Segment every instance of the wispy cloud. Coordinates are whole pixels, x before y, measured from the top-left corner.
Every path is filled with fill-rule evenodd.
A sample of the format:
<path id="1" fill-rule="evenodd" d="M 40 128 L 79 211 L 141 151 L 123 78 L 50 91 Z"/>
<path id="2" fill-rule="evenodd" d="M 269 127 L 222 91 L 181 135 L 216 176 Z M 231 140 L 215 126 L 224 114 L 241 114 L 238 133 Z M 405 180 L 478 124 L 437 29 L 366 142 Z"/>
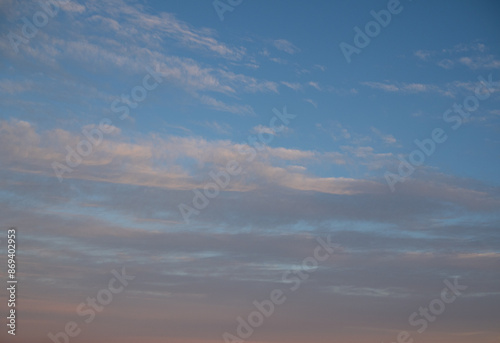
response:
<path id="1" fill-rule="evenodd" d="M 158 66 L 166 81 L 182 89 L 213 108 L 218 108 L 223 111 L 237 113 L 250 113 L 250 106 L 245 104 L 228 105 L 214 95 L 204 94 L 206 92 L 215 92 L 227 94 L 265 92 L 278 92 L 278 83 L 266 80 L 260 80 L 255 77 L 241 73 L 235 73 L 216 63 L 212 66 L 197 59 L 171 54 L 162 42 L 167 39 L 176 42 L 185 49 L 210 54 L 214 57 L 245 65 L 254 61 L 253 57 L 247 57 L 245 48 L 239 47 L 231 47 L 217 40 L 215 31 L 205 28 L 199 28 L 177 19 L 175 15 L 165 12 L 151 14 L 138 5 L 132 5 L 119 0 L 114 0 L 106 3 L 91 1 L 82 5 L 70 2 L 65 5 L 68 9 L 68 14 L 72 19 L 65 28 L 65 35 L 52 35 L 47 32 L 39 32 L 36 41 L 29 45 L 22 45 L 17 58 L 36 61 L 57 70 L 62 61 L 72 61 L 78 63 L 80 68 L 87 70 L 100 70 L 104 73 L 108 73 L 112 70 L 120 70 L 127 74 L 143 74 L 146 66 Z M 12 53 L 8 42 L 2 41 L 0 48 L 7 55 Z M 22 90 L 10 81 L 9 92 Z M 81 25 L 86 25 L 90 29 L 85 34 L 81 32 Z M 128 41 L 127 45 L 120 44 L 121 41 Z M 98 32 L 108 32 L 103 36 Z"/>
<path id="2" fill-rule="evenodd" d="M 485 45 L 481 43 L 464 44 L 458 44 L 451 48 L 443 48 L 445 49 L 430 51 L 432 50 L 419 50 L 414 53 L 415 56 L 424 61 L 436 63 L 439 66 L 445 69 L 451 69 L 462 64 L 473 70 L 482 69 L 500 69 L 500 60 L 491 54 L 485 54 L 490 49 Z"/>
<path id="3" fill-rule="evenodd" d="M 397 142 L 396 138 L 393 135 L 387 134 L 382 133 L 380 130 L 374 127 L 371 127 L 372 132 L 376 134 L 375 135 L 381 139 L 382 139 L 383 142 L 387 144 L 396 144 Z"/>
<path id="4" fill-rule="evenodd" d="M 200 99 L 202 103 L 207 105 L 211 108 L 217 110 L 230 113 L 244 115 L 254 115 L 255 113 L 250 105 L 233 105 L 227 104 L 223 102 L 212 97 L 206 95 L 202 95 Z"/>
<path id="5" fill-rule="evenodd" d="M 252 128 L 252 132 L 255 133 L 260 134 L 258 133 L 273 135 L 274 137 L 277 133 L 276 131 L 271 128 L 260 124 L 261 125 L 256 126 Z"/>
<path id="6" fill-rule="evenodd" d="M 300 49 L 287 40 L 283 39 L 277 39 L 279 40 L 274 40 L 273 44 L 276 49 L 280 50 L 292 55 L 297 53 L 300 52 Z"/>
<path id="7" fill-rule="evenodd" d="M 436 85 L 429 84 L 415 83 L 388 82 L 378 82 L 364 81 L 366 82 L 361 82 L 361 84 L 370 88 L 386 92 L 397 93 L 435 93 L 451 97 L 455 95 L 450 91 L 449 87 L 442 88 Z"/>
<path id="8" fill-rule="evenodd" d="M 307 85 L 309 85 L 309 86 L 314 88 L 319 91 L 322 91 L 322 87 L 319 84 L 319 83 L 312 81 L 308 82 Z"/>
<path id="9" fill-rule="evenodd" d="M 394 83 L 372 82 L 361 82 L 361 84 L 370 87 L 370 88 L 382 90 L 388 92 L 397 92 L 418 93 L 434 91 L 440 91 L 436 86 L 432 85 L 417 83 Z"/>
<path id="10" fill-rule="evenodd" d="M 488 56 L 465 57 L 461 57 L 459 60 L 460 63 L 474 70 L 479 69 L 500 69 L 500 59 L 495 59 L 494 55 L 486 55 Z"/>
<path id="11" fill-rule="evenodd" d="M 290 82 L 282 81 L 281 83 L 287 87 L 293 90 L 297 91 L 302 89 L 303 88 L 301 84 L 297 82 L 292 83 Z"/>
<path id="12" fill-rule="evenodd" d="M 141 30 L 142 36 L 146 43 L 154 45 L 158 42 L 156 37 L 146 32 L 154 32 L 158 35 L 167 37 L 176 41 L 189 48 L 208 51 L 217 54 L 218 56 L 232 60 L 241 60 L 245 55 L 245 49 L 241 47 L 231 47 L 217 40 L 215 31 L 207 28 L 197 28 L 188 23 L 178 19 L 175 15 L 165 12 L 154 14 L 148 13 L 139 6 L 129 4 L 120 0 L 113 0 L 112 2 L 100 3 L 94 0 L 88 5 L 92 11 L 100 12 L 100 16 L 92 16 L 86 19 L 92 21 L 99 19 L 109 28 L 114 30 L 117 35 L 131 35 L 135 32 L 131 28 Z M 102 17 L 106 13 L 109 17 Z M 121 20 L 119 26 L 117 20 Z"/>
<path id="13" fill-rule="evenodd" d="M 318 108 L 318 105 L 316 101 L 315 101 L 311 99 L 307 98 L 303 100 L 309 103 L 315 107 L 316 108 Z"/>
<path id="14" fill-rule="evenodd" d="M 33 82 L 31 81 L 18 81 L 18 82 L 11 80 L 0 80 L 0 91 L 4 93 L 11 94 L 21 93 L 30 90 L 33 86 Z"/>

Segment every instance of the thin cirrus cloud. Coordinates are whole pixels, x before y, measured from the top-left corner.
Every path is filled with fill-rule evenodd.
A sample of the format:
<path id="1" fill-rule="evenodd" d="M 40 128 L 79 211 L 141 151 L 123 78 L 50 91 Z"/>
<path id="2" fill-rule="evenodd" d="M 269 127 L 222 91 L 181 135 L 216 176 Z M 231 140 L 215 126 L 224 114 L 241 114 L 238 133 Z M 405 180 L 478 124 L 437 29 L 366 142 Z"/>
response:
<path id="1" fill-rule="evenodd" d="M 500 68 L 500 61 L 492 54 L 488 54 L 490 49 L 484 44 L 480 43 L 474 43 L 472 44 L 458 44 L 450 48 L 445 48 L 439 51 L 423 50 L 418 50 L 413 54 L 421 60 L 428 62 L 434 62 L 439 66 L 445 69 L 451 69 L 458 66 L 465 66 L 473 70 L 494 70 Z"/>
<path id="2" fill-rule="evenodd" d="M 287 53 L 291 55 L 295 54 L 299 52 L 301 50 L 289 41 L 284 39 L 278 39 L 273 42 L 274 47 L 279 50 Z"/>
<path id="3" fill-rule="evenodd" d="M 401 84 L 397 83 L 370 82 L 369 82 L 362 82 L 361 84 L 370 88 L 384 91 L 389 92 L 400 92 L 415 93 L 430 92 L 434 92 L 443 93 L 437 86 L 433 85 L 424 84 L 418 83 L 408 83 L 410 84 L 405 83 Z"/>
<path id="4" fill-rule="evenodd" d="M 238 74 L 219 68 L 203 67 L 193 59 L 167 54 L 157 37 L 152 37 L 148 32 L 153 30 L 169 39 L 173 39 L 189 49 L 209 51 L 224 59 L 241 60 L 246 55 L 243 48 L 231 48 L 217 41 L 212 31 L 205 29 L 197 29 L 167 13 L 158 15 L 146 14 L 134 6 L 118 1 L 111 3 L 89 2 L 84 9 L 67 14 L 75 21 L 89 21 L 96 33 L 91 40 L 75 30 L 68 30 L 73 39 L 57 38 L 40 31 L 35 44 L 35 48 L 26 48 L 21 44 L 21 54 L 24 58 L 33 59 L 56 68 L 60 61 L 69 58 L 91 69 L 100 68 L 104 71 L 110 68 L 118 68 L 127 72 L 144 73 L 144 66 L 156 66 L 167 80 L 176 84 L 190 93 L 207 91 L 228 94 L 242 91 L 250 93 L 259 92 L 278 92 L 277 84 L 270 81 L 261 81 L 248 75 Z M 247 114 L 252 112 L 248 105 L 240 105 L 226 104 L 222 99 L 216 99 L 206 94 L 196 96 L 203 103 L 213 108 L 239 114 Z M 102 37 L 97 35 L 99 26 L 108 33 L 111 28 L 111 37 Z M 4 41 L 2 45 L 3 52 L 8 55 L 12 53 L 10 45 Z M 123 17 L 115 8 L 121 8 L 126 19 L 118 24 L 116 20 Z M 131 43 L 126 46 L 119 44 L 117 40 L 126 40 Z M 101 17 L 92 14 L 97 12 L 102 13 Z M 15 88 L 10 87 L 8 91 L 13 92 Z M 139 42 L 137 36 L 142 38 Z M 105 13 L 108 17 L 103 17 Z"/>

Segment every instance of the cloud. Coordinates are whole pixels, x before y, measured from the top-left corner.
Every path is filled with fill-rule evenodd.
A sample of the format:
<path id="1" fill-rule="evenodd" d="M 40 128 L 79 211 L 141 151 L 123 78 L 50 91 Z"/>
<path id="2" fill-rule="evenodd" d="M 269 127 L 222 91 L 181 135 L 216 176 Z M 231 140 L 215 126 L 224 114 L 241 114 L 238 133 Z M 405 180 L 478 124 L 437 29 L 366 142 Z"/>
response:
<path id="1" fill-rule="evenodd" d="M 480 69 L 500 69 L 500 60 L 495 59 L 493 55 L 486 55 L 488 56 L 466 57 L 461 57 L 459 60 L 460 63 L 468 67 L 473 70 Z"/>
<path id="2" fill-rule="evenodd" d="M 109 28 L 113 28 L 117 34 L 124 35 L 130 35 L 134 33 L 130 28 L 135 28 L 135 35 L 139 29 L 143 38 L 147 38 L 146 43 L 153 43 L 155 38 L 146 32 L 154 32 L 158 35 L 167 37 L 176 41 L 189 48 L 208 51 L 216 54 L 221 57 L 231 60 L 241 60 L 245 55 L 245 49 L 241 47 L 230 47 L 225 44 L 218 41 L 213 30 L 205 28 L 196 28 L 190 24 L 181 20 L 177 19 L 175 15 L 165 12 L 161 12 L 157 14 L 148 13 L 138 6 L 130 5 L 123 1 L 119 0 L 115 0 L 106 3 L 91 1 L 92 10 L 100 13 L 100 17 L 104 22 L 112 20 L 120 20 L 120 25 L 108 25 Z M 87 19 L 93 21 L 96 17 L 91 17 Z M 107 19 L 104 15 L 108 15 Z"/>
<path id="3" fill-rule="evenodd" d="M 358 146 L 346 145 L 341 147 L 342 151 L 349 155 L 351 160 L 350 164 L 356 165 L 355 164 L 363 165 L 367 166 L 370 170 L 376 170 L 380 169 L 385 168 L 392 164 L 393 154 L 389 152 L 385 153 L 377 153 L 373 147 L 367 146 Z"/>
<path id="4" fill-rule="evenodd" d="M 66 12 L 71 12 L 81 14 L 85 12 L 86 11 L 86 7 L 74 1 L 68 1 L 64 2 L 61 2 L 61 8 Z"/>
<path id="5" fill-rule="evenodd" d="M 214 30 L 192 25 L 172 14 L 153 10 L 144 2 L 90 0 L 83 2 L 66 2 L 68 7 L 12 59 L 4 42 L 0 44 L 11 67 L 0 84 L 9 112 L 20 119 L 0 119 L 0 215 L 3 227 L 18 226 L 20 235 L 19 276 L 23 281 L 23 316 L 27 330 L 19 330 L 19 343 L 28 343 L 64 329 L 67 320 L 79 320 L 74 308 L 108 284 L 110 270 L 124 267 L 136 278 L 97 319 L 92 328 L 83 325 L 85 339 L 97 343 L 218 343 L 222 332 L 236 328 L 236 316 L 244 317 L 255 309 L 253 300 L 262 301 L 274 287 L 287 290 L 292 284 L 281 279 L 286 270 L 296 270 L 317 246 L 316 237 L 330 236 L 339 247 L 331 259 L 322 262 L 287 303 L 272 316 L 273 325 L 263 325 L 256 339 L 289 342 L 309 341 L 331 343 L 333 331 L 338 342 L 390 341 L 381 336 L 388 333 L 394 337 L 395 323 L 402 323 L 401 313 L 410 313 L 440 294 L 443 278 L 458 276 L 470 289 L 453 305 L 458 323 L 473 323 L 468 326 L 443 323 L 445 329 L 426 332 L 430 341 L 460 343 L 489 341 L 498 322 L 496 306 L 477 306 L 478 302 L 498 304 L 500 225 L 500 189 L 496 186 L 441 173 L 423 165 L 392 194 L 381 175 L 389 167 L 398 168 L 393 149 L 399 143 L 394 136 L 373 127 L 362 135 L 354 131 L 352 122 L 327 121 L 316 124 L 317 131 L 291 126 L 280 133 L 298 130 L 296 139 L 279 135 L 268 126 L 258 124 L 256 113 L 284 87 L 305 92 L 327 90 L 333 98 L 356 92 L 306 80 L 282 82 L 250 74 L 258 64 L 237 39 L 224 44 Z M 157 67 L 165 81 L 147 104 L 141 104 L 136 120 L 119 122 L 108 108 L 115 97 L 137 85 L 150 67 Z M 102 141 L 62 183 L 54 176 L 51 162 L 65 163 L 68 148 L 73 149 L 86 138 L 80 129 L 93 130 L 102 118 L 112 119 L 113 132 L 102 136 Z M 243 170 L 187 225 L 178 211 L 179 203 L 193 204 L 193 197 L 213 180 L 213 173 L 223 173 L 229 161 L 237 161 Z M 362 86 L 389 92 L 413 94 L 473 91 L 475 83 L 456 81 L 443 86 L 385 81 Z M 257 133 L 273 135 L 274 141 L 259 150 L 244 139 Z M 299 107 L 317 106 L 315 99 L 289 92 Z M 430 54 L 427 58 L 452 58 L 455 66 L 484 62 Z M 298 47 L 281 45 L 286 53 L 298 53 Z M 293 65 L 298 75 L 305 69 L 282 59 L 274 61 Z M 325 67 L 314 65 L 307 72 L 323 72 Z M 343 113 L 325 113 L 315 122 Z M 23 11 L 38 6 L 18 2 Z M 10 78 L 12 71 L 23 73 L 24 78 Z M 240 152 L 256 148 L 255 157 Z M 262 99 L 254 108 L 245 101 Z M 199 107 L 189 113 L 184 110 L 195 103 Z M 182 106 L 170 107 L 169 101 L 179 101 Z M 223 112 L 210 119 L 211 110 Z M 234 117 L 225 113 L 254 117 Z M 204 138 L 198 132 L 211 133 Z M 188 129 L 186 123 L 198 125 Z"/>
<path id="6" fill-rule="evenodd" d="M 318 108 L 318 106 L 317 102 L 311 99 L 307 99 L 309 98 L 303 100 L 309 103 L 315 107 L 316 108 Z"/>
<path id="7" fill-rule="evenodd" d="M 290 42 L 284 39 L 273 40 L 273 44 L 276 49 L 280 50 L 292 55 L 299 52 L 301 50 Z"/>
<path id="8" fill-rule="evenodd" d="M 439 66 L 445 69 L 449 69 L 453 68 L 455 64 L 456 63 L 449 59 L 444 59 L 438 62 L 438 66 Z"/>
<path id="9" fill-rule="evenodd" d="M 16 58 L 21 64 L 32 60 L 51 69 L 56 74 L 60 73 L 60 63 L 76 63 L 79 69 L 93 72 L 98 71 L 105 75 L 117 70 L 128 76 L 145 75 L 146 67 L 158 68 L 166 83 L 174 85 L 203 103 L 221 111 L 242 114 L 251 112 L 250 106 L 243 104 L 226 104 L 208 91 L 229 95 L 239 93 L 278 92 L 278 83 L 266 80 L 261 80 L 249 75 L 231 72 L 216 61 L 212 66 L 205 61 L 201 62 L 193 58 L 170 54 L 170 50 L 165 48 L 164 40 L 172 40 L 182 47 L 179 53 L 186 49 L 211 55 L 215 58 L 220 58 L 245 65 L 255 60 L 241 47 L 231 47 L 219 41 L 215 32 L 210 29 L 195 27 L 177 18 L 172 14 L 164 12 L 153 14 L 146 12 L 142 6 L 129 4 L 120 0 L 114 0 L 106 3 L 95 1 L 87 2 L 83 11 L 80 4 L 71 2 L 66 5 L 76 10 L 67 12 L 66 25 L 63 30 L 51 32 L 47 30 L 38 32 L 37 38 L 28 45 L 20 44 L 20 51 Z M 10 92 L 27 91 L 29 84 L 14 85 L 15 80 L 3 81 L 2 89 L 8 86 Z M 8 42 L 1 41 L 0 47 L 7 56 L 13 53 Z M 63 25 L 56 21 L 53 25 Z"/>
<path id="10" fill-rule="evenodd" d="M 422 60 L 428 60 L 429 56 L 430 58 L 431 53 L 427 51 L 421 50 L 419 50 L 414 53 L 415 56 Z"/>
<path id="11" fill-rule="evenodd" d="M 227 112 L 235 114 L 244 115 L 253 115 L 255 114 L 251 106 L 247 105 L 230 105 L 216 99 L 212 97 L 206 95 L 202 95 L 200 99 L 203 104 L 207 105 L 211 108 L 220 111 Z"/>
<path id="12" fill-rule="evenodd" d="M 389 92 L 396 92 L 400 91 L 400 88 L 393 84 L 389 84 L 378 82 L 361 82 L 361 84 L 369 87 L 374 89 L 378 89 Z"/>
<path id="13" fill-rule="evenodd" d="M 396 144 L 397 142 L 397 141 L 393 135 L 388 134 L 384 134 L 379 130 L 377 128 L 371 127 L 372 132 L 374 132 L 378 138 L 379 137 L 384 143 L 389 144 Z"/>
<path id="14" fill-rule="evenodd" d="M 319 91 L 323 90 L 322 89 L 320 86 L 317 82 L 309 81 L 311 82 L 306 83 L 310 86 L 318 90 Z"/>
<path id="15" fill-rule="evenodd" d="M 376 82 L 361 82 L 361 84 L 369 87 L 375 89 L 377 89 L 389 92 L 400 92 L 415 93 L 428 92 L 432 90 L 436 90 L 437 88 L 435 86 L 418 83 L 408 83 L 396 84 Z"/>
<path id="16" fill-rule="evenodd" d="M 295 161 L 303 159 L 311 159 L 317 156 L 316 152 L 310 151 L 305 151 L 294 149 L 289 149 L 280 147 L 278 148 L 268 148 L 267 150 L 270 156 L 278 157 L 279 158 L 283 160 L 291 160 Z"/>
<path id="17" fill-rule="evenodd" d="M 463 65 L 473 70 L 482 69 L 500 69 L 500 61 L 494 55 L 485 53 L 489 50 L 487 46 L 481 43 L 474 43 L 468 44 L 460 43 L 451 48 L 446 48 L 435 51 L 429 51 L 419 50 L 415 52 L 415 56 L 424 61 L 434 62 L 439 66 L 445 69 L 451 69 L 458 65 Z"/>
<path id="18" fill-rule="evenodd" d="M 361 84 L 370 88 L 386 92 L 395 93 L 435 93 L 440 94 L 446 96 L 453 97 L 454 95 L 449 88 L 442 88 L 438 86 L 430 84 L 415 83 L 385 82 L 361 82 Z"/>
<path id="19" fill-rule="evenodd" d="M 5 93 L 12 94 L 10 95 L 25 92 L 33 88 L 33 82 L 31 81 L 18 81 L 18 82 L 10 80 L 4 79 L 5 80 L 0 80 L 0 91 Z"/>
<path id="20" fill-rule="evenodd" d="M 277 133 L 277 132 L 269 127 L 259 124 L 258 126 L 253 127 L 252 131 L 255 133 L 260 134 L 258 133 L 273 135 L 274 137 Z"/>
<path id="21" fill-rule="evenodd" d="M 287 87 L 293 90 L 297 91 L 302 89 L 302 85 L 300 83 L 296 82 L 294 83 L 282 81 L 281 83 Z"/>
<path id="22" fill-rule="evenodd" d="M 346 140 L 351 138 L 351 135 L 349 131 L 340 123 L 335 121 L 336 122 L 332 122 L 326 127 L 322 124 L 316 124 L 316 126 L 319 130 L 327 132 L 335 142 L 342 139 Z"/>
<path id="23" fill-rule="evenodd" d="M 188 138 L 173 136 L 162 138 L 155 133 L 139 139 L 134 143 L 128 143 L 121 133 L 104 137 L 102 142 L 90 156 L 83 157 L 80 165 L 72 172 L 64 175 L 69 178 L 122 184 L 137 185 L 168 189 L 187 190 L 202 186 L 210 170 L 223 168 L 231 160 L 238 161 L 247 174 L 253 175 L 252 179 L 242 178 L 231 184 L 228 190 L 241 191 L 257 188 L 269 183 L 298 190 L 311 190 L 328 193 L 351 194 L 362 192 L 361 184 L 366 184 L 370 192 L 376 184 L 370 181 L 330 177 L 326 178 L 306 175 L 290 171 L 277 165 L 285 161 L 309 159 L 315 156 L 314 152 L 280 148 L 267 148 L 258 154 L 254 162 L 246 162 L 246 156 L 237 152 L 242 149 L 246 150 L 250 147 L 245 144 L 238 144 L 227 141 L 209 141 L 199 138 Z M 67 153 L 64 147 L 68 146 L 74 149 L 83 138 L 61 129 L 52 130 L 38 134 L 34 126 L 27 122 L 13 120 L 2 121 L 0 127 L 2 148 L 0 153 L 4 160 L 10 163 L 10 169 L 30 173 L 41 173 L 45 175 L 56 177 L 51 167 L 52 162 L 64 163 Z M 253 129 L 269 132 L 269 127 L 258 126 Z M 195 164 L 184 164 L 180 161 L 191 159 Z M 357 190 L 350 190 L 352 185 Z"/>

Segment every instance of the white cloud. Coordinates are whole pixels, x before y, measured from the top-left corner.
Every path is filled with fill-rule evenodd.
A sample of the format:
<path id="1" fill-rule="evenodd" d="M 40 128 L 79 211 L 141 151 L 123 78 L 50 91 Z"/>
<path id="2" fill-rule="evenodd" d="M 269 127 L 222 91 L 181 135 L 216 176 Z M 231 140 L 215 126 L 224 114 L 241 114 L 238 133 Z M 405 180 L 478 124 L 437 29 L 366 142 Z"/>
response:
<path id="1" fill-rule="evenodd" d="M 392 92 L 396 92 L 400 90 L 400 88 L 393 84 L 389 84 L 378 82 L 361 82 L 361 84 L 367 86 L 371 88 L 378 89 L 385 91 Z"/>
<path id="2" fill-rule="evenodd" d="M 444 59 L 438 62 L 438 66 L 439 66 L 445 69 L 451 69 L 455 64 L 456 63 L 449 59 Z"/>
<path id="3" fill-rule="evenodd" d="M 279 158 L 283 160 L 293 160 L 310 159 L 315 157 L 316 153 L 312 151 L 306 151 L 295 149 L 289 149 L 280 147 L 276 148 L 272 148 L 268 147 L 267 150 L 270 156 L 278 157 Z"/>
<path id="4" fill-rule="evenodd" d="M 417 83 L 401 83 L 379 82 L 361 82 L 362 85 L 375 89 L 387 92 L 398 93 L 425 93 L 429 92 L 436 93 L 447 96 L 453 96 L 449 89 L 442 89 L 436 85 Z"/>
<path id="5" fill-rule="evenodd" d="M 269 127 L 261 125 L 259 125 L 252 128 L 252 132 L 256 133 L 269 134 L 275 136 L 277 132 Z"/>
<path id="6" fill-rule="evenodd" d="M 500 60 L 496 59 L 495 59 L 493 55 L 486 55 L 488 56 L 465 57 L 460 58 L 459 61 L 462 64 L 474 70 L 477 69 L 500 69 Z"/>
<path id="7" fill-rule="evenodd" d="M 72 12 L 80 14 L 84 13 L 86 10 L 85 6 L 82 5 L 74 1 L 66 1 L 64 2 L 60 2 L 60 5 L 63 11 L 64 10 L 66 12 Z"/>
<path id="8" fill-rule="evenodd" d="M 158 67 L 165 81 L 182 89 L 203 103 L 227 112 L 244 114 L 254 112 L 247 104 L 226 104 L 215 96 L 203 93 L 214 92 L 226 94 L 266 92 L 278 93 L 278 83 L 266 80 L 260 80 L 246 74 L 230 72 L 223 64 L 217 63 L 211 66 L 191 58 L 173 55 L 165 48 L 164 39 L 170 39 L 188 48 L 213 53 L 217 57 L 246 65 L 254 59 L 247 57 L 244 47 L 232 47 L 217 40 L 215 31 L 204 28 L 198 28 L 178 19 L 170 13 L 148 13 L 142 6 L 130 4 L 120 0 L 105 2 L 91 0 L 85 3 L 84 12 L 79 4 L 70 2 L 66 5 L 74 9 L 68 14 L 71 18 L 59 36 L 42 31 L 38 32 L 36 41 L 28 45 L 20 45 L 20 52 L 16 58 L 29 60 L 34 59 L 38 63 L 58 71 L 61 61 L 76 62 L 82 70 L 102 71 L 108 73 L 117 69 L 126 74 L 144 75 L 147 67 Z M 27 89 L 26 84 L 22 87 L 4 82 L 0 87 L 10 92 L 19 92 Z M 6 54 L 12 54 L 11 48 L 8 42 L 2 41 L 0 47 Z"/>
<path id="9" fill-rule="evenodd" d="M 273 42 L 274 47 L 279 50 L 283 51 L 289 54 L 294 54 L 300 51 L 301 50 L 290 42 L 284 39 L 278 39 Z"/>
<path id="10" fill-rule="evenodd" d="M 207 105 L 216 110 L 227 112 L 235 114 L 246 115 L 251 115 L 255 114 L 252 107 L 249 105 L 233 105 L 227 104 L 223 102 L 212 97 L 205 95 L 201 95 L 200 99 L 203 104 Z"/>
<path id="11" fill-rule="evenodd" d="M 318 127 L 323 130 L 329 133 L 331 137 L 332 137 L 334 141 L 337 141 L 341 139 L 350 139 L 351 135 L 348 130 L 344 127 L 338 122 L 333 122 L 330 126 L 329 128 L 325 128 L 320 124 Z"/>
<path id="12" fill-rule="evenodd" d="M 311 81 L 307 83 L 309 84 L 308 85 L 318 90 L 319 91 L 323 90 L 322 89 L 318 83 L 316 82 Z"/>
<path id="13" fill-rule="evenodd" d="M 396 144 L 397 142 L 397 141 L 393 135 L 388 134 L 384 134 L 379 130 L 377 128 L 371 127 L 372 132 L 374 132 L 384 143 L 389 144 Z"/>
<path id="14" fill-rule="evenodd" d="M 187 47 L 194 49 L 199 49 L 212 52 L 224 58 L 232 60 L 241 60 L 245 55 L 245 49 L 241 47 L 232 47 L 220 42 L 215 38 L 216 34 L 213 30 L 205 28 L 197 28 L 188 23 L 176 18 L 176 16 L 170 13 L 164 12 L 152 14 L 144 11 L 142 7 L 129 4 L 121 0 L 115 0 L 110 2 L 92 1 L 91 4 L 100 14 L 108 16 L 107 21 L 115 19 L 120 20 L 121 26 L 112 25 L 107 27 L 115 28 L 117 33 L 122 35 L 126 34 L 131 36 L 131 41 L 135 41 L 133 35 L 140 34 L 142 38 L 148 38 L 145 42 L 150 43 L 156 38 L 148 34 L 155 31 L 158 35 L 168 37 L 178 42 Z"/>
<path id="15" fill-rule="evenodd" d="M 422 60 L 428 60 L 429 56 L 430 58 L 431 53 L 427 51 L 421 50 L 419 50 L 414 53 L 415 56 Z"/>
<path id="16" fill-rule="evenodd" d="M 347 156 L 348 154 L 351 160 L 347 163 L 359 165 L 366 165 L 369 169 L 376 170 L 384 168 L 393 163 L 393 153 L 376 153 L 374 148 L 370 146 L 341 146 L 342 152 L 343 150 Z"/>
<path id="17" fill-rule="evenodd" d="M 316 109 L 318 106 L 317 102 L 311 99 L 307 98 L 303 100 L 309 103 L 315 107 Z"/>
<path id="18" fill-rule="evenodd" d="M 299 83 L 292 83 L 284 81 L 280 82 L 287 87 L 292 89 L 296 91 L 297 91 L 302 89 L 302 85 Z"/>
<path id="19" fill-rule="evenodd" d="M 422 60 L 435 62 L 439 66 L 445 69 L 450 69 L 454 67 L 458 64 L 462 64 L 474 70 L 479 69 L 500 69 L 500 60 L 491 55 L 492 54 L 486 55 L 488 49 L 483 43 L 474 43 L 468 44 L 462 43 L 456 45 L 451 48 L 445 48 L 438 51 L 427 51 L 419 50 L 414 54 Z"/>

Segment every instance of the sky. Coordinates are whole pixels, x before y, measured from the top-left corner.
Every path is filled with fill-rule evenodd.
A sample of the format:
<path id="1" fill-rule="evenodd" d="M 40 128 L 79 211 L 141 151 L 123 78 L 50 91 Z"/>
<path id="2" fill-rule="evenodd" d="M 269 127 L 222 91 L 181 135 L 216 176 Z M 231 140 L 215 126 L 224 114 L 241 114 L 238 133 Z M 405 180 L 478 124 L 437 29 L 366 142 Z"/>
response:
<path id="1" fill-rule="evenodd" d="M 486 0 L 290 1 L 208 0 L 200 1 L 50 0 L 34 1 L 0 0 L 0 252 L 1 274 L 0 309 L 5 322 L 0 333 L 1 342 L 174 343 L 254 342 L 259 343 L 407 343 L 492 343 L 500 340 L 500 210 L 499 156 L 500 146 L 500 3 Z M 16 227 L 16 336 L 8 332 L 7 234 Z"/>

